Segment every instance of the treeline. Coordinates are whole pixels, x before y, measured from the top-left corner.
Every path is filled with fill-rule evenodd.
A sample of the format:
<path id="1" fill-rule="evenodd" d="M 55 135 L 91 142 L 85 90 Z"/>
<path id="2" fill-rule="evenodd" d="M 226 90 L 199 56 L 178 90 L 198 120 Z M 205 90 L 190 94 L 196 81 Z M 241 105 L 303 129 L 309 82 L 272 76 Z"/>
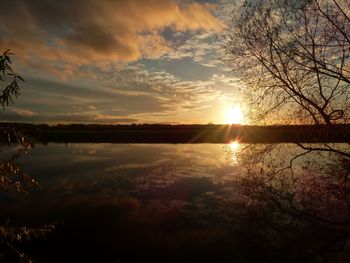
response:
<path id="1" fill-rule="evenodd" d="M 127 143 L 227 143 L 236 140 L 246 143 L 268 143 L 291 142 L 308 142 L 312 143 L 333 142 L 350 142 L 350 125 L 346 124 L 342 125 L 296 125 L 252 126 L 239 125 L 191 124 L 170 125 L 166 124 L 142 124 L 120 125 L 80 124 L 59 124 L 55 125 L 39 124 L 17 123 L 0 123 L 0 127 L 10 126 L 36 138 L 40 141 L 45 142 L 104 142 Z"/>

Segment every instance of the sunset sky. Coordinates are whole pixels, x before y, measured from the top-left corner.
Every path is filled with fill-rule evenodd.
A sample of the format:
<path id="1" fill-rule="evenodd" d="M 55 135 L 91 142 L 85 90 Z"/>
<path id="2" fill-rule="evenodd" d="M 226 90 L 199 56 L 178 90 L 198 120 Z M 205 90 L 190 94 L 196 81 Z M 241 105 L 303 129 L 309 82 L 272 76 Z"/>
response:
<path id="1" fill-rule="evenodd" d="M 1 114 L 1 121 L 37 122 L 42 123 L 120 123 L 124 124 L 137 123 L 226 123 L 227 111 L 241 103 L 240 85 L 238 79 L 234 77 L 220 60 L 222 41 L 220 35 L 224 32 L 234 0 L 225 0 L 211 1 L 207 0 L 187 1 L 155 0 L 123 0 L 107 1 L 86 0 L 66 1 L 44 0 L 12 0 L 11 2 L 0 0 L 0 46 L 2 50 L 9 48 L 16 54 L 15 62 L 16 70 L 27 80 L 22 86 L 22 94 L 11 107 Z"/>

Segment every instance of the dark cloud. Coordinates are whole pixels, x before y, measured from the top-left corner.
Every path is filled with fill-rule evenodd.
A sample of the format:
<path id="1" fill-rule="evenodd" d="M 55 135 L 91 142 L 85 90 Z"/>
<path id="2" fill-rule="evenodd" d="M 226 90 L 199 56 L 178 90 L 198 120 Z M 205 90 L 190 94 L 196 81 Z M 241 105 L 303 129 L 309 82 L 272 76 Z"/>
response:
<path id="1" fill-rule="evenodd" d="M 4 0 L 0 0 L 0 47 L 11 47 L 24 59 L 32 65 L 41 66 L 53 71 L 62 63 L 67 67 L 59 73 L 63 75 L 74 74 L 72 65 L 97 64 L 104 64 L 111 61 L 133 61 L 143 57 L 154 58 L 171 51 L 171 46 L 163 36 L 162 32 L 169 27 L 174 31 L 194 31 L 198 30 L 211 31 L 220 30 L 221 26 L 220 22 L 211 14 L 212 4 L 167 0 L 135 0 L 131 1 L 119 0 L 96 1 L 92 0 L 59 1 L 49 0 L 14 0 L 10 3 Z M 44 61 L 48 63 L 39 63 Z"/>

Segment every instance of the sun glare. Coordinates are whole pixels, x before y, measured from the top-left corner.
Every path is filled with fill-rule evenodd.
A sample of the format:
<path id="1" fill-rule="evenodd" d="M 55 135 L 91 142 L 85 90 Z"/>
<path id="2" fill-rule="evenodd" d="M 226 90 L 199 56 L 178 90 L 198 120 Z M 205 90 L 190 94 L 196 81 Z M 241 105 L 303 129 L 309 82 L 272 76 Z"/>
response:
<path id="1" fill-rule="evenodd" d="M 226 161 L 227 159 L 230 163 L 230 164 L 235 166 L 238 165 L 238 154 L 240 150 L 241 146 L 238 140 L 234 140 L 236 141 L 231 141 L 227 146 L 226 157 Z"/>
<path id="2" fill-rule="evenodd" d="M 230 124 L 242 124 L 242 123 L 244 120 L 244 115 L 242 110 L 241 107 L 236 105 L 231 107 L 227 110 L 225 123 Z"/>
<path id="3" fill-rule="evenodd" d="M 235 152 L 240 148 L 240 145 L 238 141 L 234 141 L 229 144 L 231 150 Z"/>

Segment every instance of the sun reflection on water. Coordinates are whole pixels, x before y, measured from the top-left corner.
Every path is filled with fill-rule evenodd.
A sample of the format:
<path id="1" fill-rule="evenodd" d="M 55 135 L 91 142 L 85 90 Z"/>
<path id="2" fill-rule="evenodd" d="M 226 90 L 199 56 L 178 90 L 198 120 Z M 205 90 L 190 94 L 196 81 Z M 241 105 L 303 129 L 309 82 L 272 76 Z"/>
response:
<path id="1" fill-rule="evenodd" d="M 237 140 L 232 142 L 229 144 L 231 150 L 234 151 L 235 151 L 239 150 L 240 146 L 239 142 Z"/>
<path id="2" fill-rule="evenodd" d="M 238 155 L 241 148 L 241 143 L 240 145 L 239 141 L 235 140 L 224 146 L 225 156 L 226 161 L 231 165 L 233 165 L 235 166 L 239 164 L 238 161 Z"/>

